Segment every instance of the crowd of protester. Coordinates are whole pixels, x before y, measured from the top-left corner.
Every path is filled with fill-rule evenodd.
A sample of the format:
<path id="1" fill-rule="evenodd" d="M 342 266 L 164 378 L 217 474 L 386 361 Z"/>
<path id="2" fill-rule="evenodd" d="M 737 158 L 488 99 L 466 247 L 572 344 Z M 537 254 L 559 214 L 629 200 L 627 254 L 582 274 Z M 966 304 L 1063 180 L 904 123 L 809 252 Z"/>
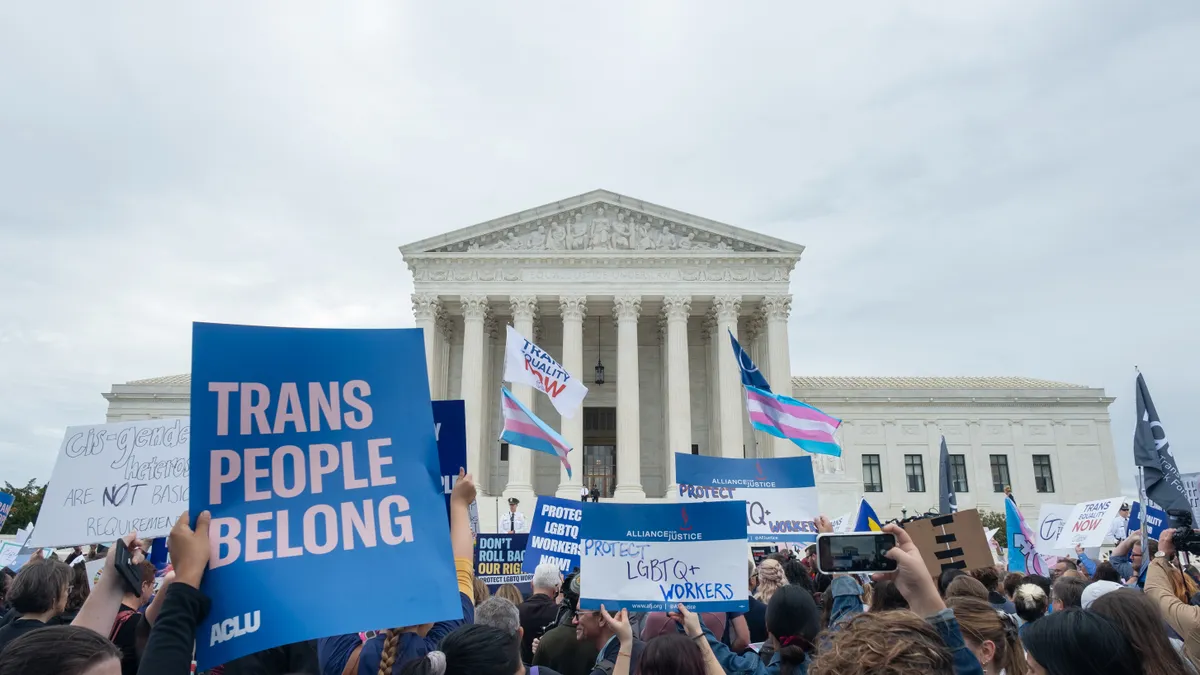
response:
<path id="1" fill-rule="evenodd" d="M 491 591 L 474 576 L 469 508 L 476 495 L 471 476 L 462 476 L 451 494 L 451 538 L 462 617 L 423 625 L 390 627 L 368 634 L 346 634 L 269 649 L 214 668 L 210 675 L 699 675 L 1200 675 L 1200 591 L 1195 568 L 1180 566 L 1169 530 L 1144 550 L 1137 535 L 1121 541 L 1108 561 L 1091 561 L 1081 549 L 1076 559 L 1060 559 L 1047 576 L 1006 573 L 997 566 L 932 574 L 903 528 L 886 525 L 899 544 L 887 554 L 898 570 L 885 576 L 818 574 L 811 556 L 782 550 L 747 566 L 748 611 L 693 613 L 681 604 L 669 612 L 632 613 L 579 607 L 582 569 L 564 578 L 555 566 L 538 566 L 527 598 L 513 585 Z M 132 533 L 122 540 L 134 554 L 141 587 L 134 593 L 114 572 L 112 551 L 76 549 L 70 558 L 105 559 L 103 572 L 89 591 L 85 567 L 47 558 L 30 561 L 16 575 L 0 573 L 0 675 L 183 675 L 191 673 L 195 632 L 210 604 L 199 588 L 210 556 L 207 512 L 191 527 L 185 513 L 169 536 L 172 566 L 155 593 L 155 569 L 142 555 L 143 543 Z M 1140 573 L 1146 552 L 1151 556 L 1143 579 Z M 829 531 L 828 519 L 820 518 L 817 529 Z"/>

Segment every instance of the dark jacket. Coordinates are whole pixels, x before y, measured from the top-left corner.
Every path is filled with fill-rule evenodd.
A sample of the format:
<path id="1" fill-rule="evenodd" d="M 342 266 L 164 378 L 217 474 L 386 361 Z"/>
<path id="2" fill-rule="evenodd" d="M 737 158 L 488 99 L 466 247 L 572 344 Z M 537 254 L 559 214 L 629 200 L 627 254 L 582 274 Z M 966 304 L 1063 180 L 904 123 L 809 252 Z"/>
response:
<path id="1" fill-rule="evenodd" d="M 538 650 L 533 659 L 533 665 L 551 668 L 565 675 L 587 675 L 594 667 L 599 652 L 591 642 L 581 642 L 576 639 L 575 627 L 567 623 L 558 626 L 547 632 L 541 637 Z"/>
<path id="2" fill-rule="evenodd" d="M 540 638 L 555 621 L 557 617 L 559 607 L 550 596 L 542 594 L 534 594 L 518 607 L 520 622 L 523 633 L 521 648 L 523 662 L 527 664 L 532 663 L 533 656 L 532 643 L 535 638 Z"/>
<path id="3" fill-rule="evenodd" d="M 202 592 L 186 584 L 177 582 L 168 585 L 166 598 L 151 632 L 137 672 L 141 675 L 167 675 L 186 674 L 191 672 L 193 650 L 198 625 L 208 613 L 211 602 Z"/>
<path id="4" fill-rule="evenodd" d="M 232 661 L 224 665 L 223 675 L 318 675 L 320 671 L 317 655 L 317 640 L 310 640 L 268 649 Z"/>
<path id="5" fill-rule="evenodd" d="M 620 649 L 620 642 L 616 639 L 610 639 L 595 659 L 595 663 L 590 675 L 611 675 L 613 670 L 611 666 L 606 669 L 602 664 L 607 662 L 615 665 Z M 639 661 L 645 643 L 635 638 L 632 643 L 630 662 L 630 675 L 636 675 L 639 671 Z"/>

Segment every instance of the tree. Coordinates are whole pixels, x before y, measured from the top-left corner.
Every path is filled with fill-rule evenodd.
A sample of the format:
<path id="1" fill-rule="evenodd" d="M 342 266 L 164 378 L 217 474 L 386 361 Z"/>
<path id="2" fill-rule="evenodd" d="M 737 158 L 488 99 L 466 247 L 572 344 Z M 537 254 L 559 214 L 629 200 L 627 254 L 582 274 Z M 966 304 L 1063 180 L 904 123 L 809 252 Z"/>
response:
<path id="1" fill-rule="evenodd" d="M 1001 547 L 1005 547 L 1007 543 L 1006 514 L 1002 511 L 996 512 L 979 510 L 981 523 L 985 529 L 998 529 L 994 538 Z"/>
<path id="2" fill-rule="evenodd" d="M 46 485 L 36 486 L 36 479 L 32 479 L 23 487 L 16 487 L 6 481 L 2 491 L 14 495 L 14 500 L 7 519 L 0 534 L 15 534 L 18 530 L 34 522 L 40 510 L 45 493 Z"/>

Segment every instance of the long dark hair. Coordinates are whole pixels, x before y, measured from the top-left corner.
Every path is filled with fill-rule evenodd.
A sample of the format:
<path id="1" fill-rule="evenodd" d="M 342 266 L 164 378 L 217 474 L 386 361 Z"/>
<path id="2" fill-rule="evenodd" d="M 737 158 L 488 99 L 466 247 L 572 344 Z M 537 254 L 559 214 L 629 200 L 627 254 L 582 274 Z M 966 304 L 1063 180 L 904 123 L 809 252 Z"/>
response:
<path id="1" fill-rule="evenodd" d="M 905 609 L 909 608 L 908 602 L 892 581 L 884 580 L 874 583 L 871 603 L 869 608 L 870 612 L 878 612 Z"/>
<path id="2" fill-rule="evenodd" d="M 76 626 L 52 626 L 29 632 L 15 639 L 5 647 L 0 663 L 0 675 L 78 675 L 109 659 L 120 661 L 121 651 L 103 636 L 91 630 Z"/>
<path id="3" fill-rule="evenodd" d="M 786 585 L 776 591 L 768 604 L 765 615 L 766 628 L 779 644 L 778 653 L 780 660 L 780 675 L 790 675 L 808 658 L 807 654 L 813 650 L 816 637 L 820 630 L 820 613 L 812 596 L 807 590 L 795 585 Z"/>
<path id="4" fill-rule="evenodd" d="M 1145 673 L 1134 649 L 1121 630 L 1109 619 L 1091 611 L 1073 608 L 1055 612 L 1023 627 L 1021 641 L 1027 652 L 1051 675 L 1094 675 L 1099 672 L 1108 675 L 1141 675 Z"/>
<path id="5" fill-rule="evenodd" d="M 1142 662 L 1145 672 L 1157 675 L 1189 675 L 1189 671 L 1169 641 L 1163 627 L 1164 619 L 1158 606 L 1149 598 L 1139 591 L 1123 588 L 1108 592 L 1093 602 L 1089 610 L 1108 618 L 1126 637 Z"/>
<path id="6" fill-rule="evenodd" d="M 407 663 L 401 671 L 402 675 L 433 675 L 438 673 L 437 660 L 444 659 L 444 675 L 513 675 L 522 665 L 519 642 L 516 636 L 494 627 L 476 624 L 469 624 L 460 627 L 445 637 L 440 644 L 440 651 L 431 653 L 422 658 Z"/>
<path id="7" fill-rule="evenodd" d="M 703 653 L 693 640 L 677 632 L 671 632 L 655 638 L 646 643 L 640 657 L 637 670 L 643 675 L 704 675 L 706 671 Z"/>
<path id="8" fill-rule="evenodd" d="M 79 611 L 90 594 L 90 588 L 87 571 L 85 565 L 79 564 L 77 565 L 71 565 L 71 571 L 70 588 L 65 613 L 75 614 Z"/>

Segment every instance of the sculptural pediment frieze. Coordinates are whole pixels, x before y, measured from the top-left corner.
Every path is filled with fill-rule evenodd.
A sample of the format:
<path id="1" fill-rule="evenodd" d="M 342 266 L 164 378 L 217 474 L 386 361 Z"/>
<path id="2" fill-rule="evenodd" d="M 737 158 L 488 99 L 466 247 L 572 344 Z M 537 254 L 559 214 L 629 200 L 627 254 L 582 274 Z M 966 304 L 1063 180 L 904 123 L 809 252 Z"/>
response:
<path id="1" fill-rule="evenodd" d="M 715 252 L 773 252 L 767 248 L 725 235 L 707 231 L 618 205 L 594 203 L 495 230 L 433 249 L 434 253 L 475 252 L 577 252 L 598 253 L 618 251 L 640 251 L 664 253 Z"/>

